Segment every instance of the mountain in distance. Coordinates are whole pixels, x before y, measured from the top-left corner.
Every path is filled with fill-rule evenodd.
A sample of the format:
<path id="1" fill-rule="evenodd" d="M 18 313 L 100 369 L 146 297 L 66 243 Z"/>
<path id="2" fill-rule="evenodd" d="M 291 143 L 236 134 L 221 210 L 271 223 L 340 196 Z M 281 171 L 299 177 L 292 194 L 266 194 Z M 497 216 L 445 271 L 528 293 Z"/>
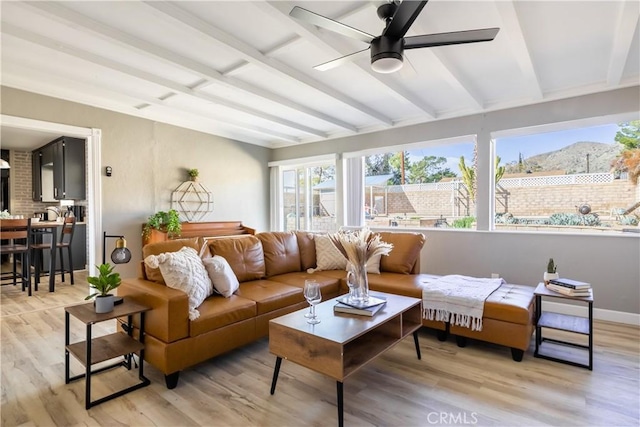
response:
<path id="1" fill-rule="evenodd" d="M 524 171 L 538 172 L 543 171 L 554 171 L 563 170 L 567 174 L 587 173 L 587 156 L 588 154 L 588 172 L 593 173 L 610 172 L 612 168 L 612 163 L 620 153 L 622 149 L 621 144 L 609 144 L 596 142 L 580 141 L 558 150 L 540 154 L 524 159 Z M 517 162 L 510 162 L 506 168 L 506 173 L 519 173 Z"/>

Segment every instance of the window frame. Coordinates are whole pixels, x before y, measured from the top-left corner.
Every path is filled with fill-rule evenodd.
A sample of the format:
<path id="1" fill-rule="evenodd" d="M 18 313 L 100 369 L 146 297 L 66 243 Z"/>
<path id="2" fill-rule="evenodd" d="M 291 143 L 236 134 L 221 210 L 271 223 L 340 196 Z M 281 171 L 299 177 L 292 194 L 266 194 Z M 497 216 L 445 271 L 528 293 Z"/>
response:
<path id="1" fill-rule="evenodd" d="M 284 173 L 288 171 L 295 171 L 297 180 L 298 174 L 298 170 L 303 169 L 307 170 L 312 167 L 325 166 L 329 163 L 333 165 L 335 169 L 336 178 L 336 228 L 341 226 L 338 213 L 341 208 L 341 202 L 343 191 L 338 179 L 339 171 L 339 155 L 335 154 L 324 155 L 269 162 L 268 167 L 272 168 L 270 185 L 271 191 L 270 197 L 271 201 L 270 218 L 271 229 L 275 231 L 285 231 L 284 199 L 283 182 Z M 310 217 L 311 209 L 305 209 L 305 224 L 313 224 Z M 308 191 L 305 197 L 305 206 L 309 206 L 312 199 L 312 194 Z M 296 201 L 300 195 L 296 191 Z"/>
<path id="2" fill-rule="evenodd" d="M 638 112 L 623 113 L 593 117 L 582 118 L 573 120 L 554 122 L 545 124 L 500 130 L 490 132 L 490 147 L 491 155 L 490 159 L 495 158 L 496 152 L 496 144 L 498 139 L 513 137 L 531 136 L 531 135 L 564 131 L 574 130 L 578 129 L 625 122 L 639 119 Z M 490 211 L 489 222 L 487 230 L 503 233 L 511 233 L 515 232 L 540 234 L 549 233 L 556 233 L 576 235 L 577 234 L 581 235 L 590 234 L 612 236 L 624 235 L 622 233 L 611 231 L 600 231 L 591 233 L 574 231 L 548 231 L 526 230 L 521 229 L 515 230 L 500 229 L 496 227 L 495 218 L 496 210 L 495 206 L 496 194 L 495 182 L 489 181 L 490 185 Z M 495 177 L 495 167 L 494 162 L 489 162 L 489 178 Z M 480 157 L 480 151 L 477 156 Z M 636 185 L 640 186 L 640 182 Z"/>

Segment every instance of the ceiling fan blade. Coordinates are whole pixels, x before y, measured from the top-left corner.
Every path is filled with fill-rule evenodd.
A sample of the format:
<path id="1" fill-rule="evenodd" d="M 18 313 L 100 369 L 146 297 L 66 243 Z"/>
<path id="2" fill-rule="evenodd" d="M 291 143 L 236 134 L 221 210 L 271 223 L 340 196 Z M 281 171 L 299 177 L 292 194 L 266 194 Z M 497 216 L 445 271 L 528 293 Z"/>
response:
<path id="1" fill-rule="evenodd" d="M 402 38 L 407 32 L 426 4 L 428 0 L 420 1 L 404 0 L 399 5 L 390 23 L 384 31 L 383 36 L 394 38 Z"/>
<path id="2" fill-rule="evenodd" d="M 290 12 L 289 15 L 294 18 L 340 34 L 352 38 L 368 43 L 370 43 L 376 37 L 367 33 L 310 11 L 296 5 Z"/>
<path id="3" fill-rule="evenodd" d="M 439 46 L 461 44 L 480 42 L 490 41 L 494 39 L 500 28 L 487 28 L 482 29 L 462 31 L 442 33 L 405 37 L 404 49 L 410 49 Z"/>
<path id="4" fill-rule="evenodd" d="M 356 60 L 364 53 L 369 51 L 369 48 L 352 53 L 325 63 L 314 66 L 313 68 L 320 71 L 324 71 L 335 68 L 348 62 Z"/>
<path id="5" fill-rule="evenodd" d="M 401 69 L 395 74 L 397 74 L 404 79 L 410 79 L 414 78 L 418 76 L 418 74 L 415 68 L 409 58 L 407 54 L 403 54 L 403 65 Z"/>

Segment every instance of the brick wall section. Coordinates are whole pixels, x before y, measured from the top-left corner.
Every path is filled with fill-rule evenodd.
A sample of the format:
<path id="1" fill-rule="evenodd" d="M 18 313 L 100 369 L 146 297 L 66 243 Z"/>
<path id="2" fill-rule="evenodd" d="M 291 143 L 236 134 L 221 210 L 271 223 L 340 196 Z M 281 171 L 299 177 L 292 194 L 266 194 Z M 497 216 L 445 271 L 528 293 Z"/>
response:
<path id="1" fill-rule="evenodd" d="M 45 210 L 48 204 L 39 202 L 32 201 L 32 159 L 31 152 L 17 151 L 11 150 L 10 189 L 10 213 L 14 215 L 23 215 L 30 218 L 34 212 L 40 212 Z"/>
<path id="2" fill-rule="evenodd" d="M 613 208 L 627 208 L 640 199 L 640 185 L 634 185 L 628 180 L 615 180 L 610 183 L 563 185 L 508 188 L 505 195 L 497 195 L 496 200 L 496 213 L 509 212 L 515 216 L 548 216 L 554 213 L 565 212 L 571 213 L 576 211 L 576 207 L 585 204 L 589 204 L 593 212 L 608 215 Z M 437 217 L 441 215 L 450 216 L 455 212 L 454 216 L 466 216 L 466 210 L 464 205 L 457 201 L 450 190 L 436 190 L 434 191 L 418 191 L 390 192 L 386 193 L 388 212 L 390 216 L 397 215 Z M 374 192 L 374 196 L 385 196 L 385 192 Z M 384 214 L 383 210 L 378 207 L 379 214 Z M 476 211 L 472 205 L 470 212 Z"/>
<path id="3" fill-rule="evenodd" d="M 554 213 L 577 213 L 576 205 L 590 204 L 592 212 L 608 216 L 613 208 L 628 208 L 640 199 L 640 185 L 633 185 L 631 181 L 622 179 L 608 183 L 600 183 L 522 187 L 514 187 L 506 189 L 504 194 L 498 194 L 496 198 L 496 213 L 508 212 L 516 216 L 534 216 L 547 217 Z M 385 192 L 383 188 L 376 187 L 373 193 L 374 199 L 381 197 L 383 202 L 377 202 L 375 207 L 379 216 L 386 213 L 390 216 L 439 218 L 441 215 L 445 217 L 461 217 L 474 214 L 476 206 L 472 203 L 467 209 L 468 200 L 455 197 L 458 193 L 451 190 L 412 191 L 411 186 L 406 186 L 403 191 L 391 191 Z M 289 207 L 295 204 L 294 194 L 285 194 L 285 206 Z M 366 192 L 366 204 L 370 199 L 370 192 Z M 385 196 L 387 211 L 385 212 Z"/>
<path id="4" fill-rule="evenodd" d="M 467 200 L 462 201 L 453 199 L 452 190 L 437 190 L 435 191 L 407 191 L 399 193 L 387 193 L 387 208 L 390 215 L 425 216 L 467 216 L 467 211 L 466 204 L 468 204 Z M 384 213 L 384 207 L 379 204 L 375 206 L 379 214 Z M 385 197 L 383 192 L 374 192 L 374 197 L 379 196 Z M 475 212 L 475 208 L 471 202 L 470 212 Z"/>
<path id="5" fill-rule="evenodd" d="M 560 212 L 576 212 L 576 206 L 587 204 L 591 206 L 592 211 L 601 214 L 609 214 L 612 208 L 626 208 L 634 204 L 636 199 L 636 187 L 627 180 L 615 180 L 611 183 L 566 185 L 514 188 L 508 189 L 507 204 L 507 210 L 515 216 L 533 215 L 538 216 L 546 216 Z M 504 207 L 496 199 L 496 212 L 505 212 Z"/>

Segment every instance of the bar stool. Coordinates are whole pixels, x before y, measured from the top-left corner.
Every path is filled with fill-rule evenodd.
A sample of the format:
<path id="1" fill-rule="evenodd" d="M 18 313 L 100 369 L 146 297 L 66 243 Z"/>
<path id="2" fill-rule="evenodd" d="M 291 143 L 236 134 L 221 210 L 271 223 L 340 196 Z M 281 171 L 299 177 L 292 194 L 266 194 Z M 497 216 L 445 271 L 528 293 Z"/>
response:
<path id="1" fill-rule="evenodd" d="M 56 269 L 48 274 L 54 274 L 61 273 L 62 282 L 65 282 L 65 273 L 69 273 L 72 286 L 74 284 L 73 265 L 72 253 L 71 246 L 75 229 L 76 221 L 76 217 L 66 217 L 64 221 L 59 240 L 56 244 L 52 241 L 48 243 L 44 242 L 37 242 L 32 244 L 33 255 L 35 268 L 35 289 L 37 290 L 40 279 L 41 271 L 41 265 L 43 260 L 42 251 L 47 250 L 52 251 L 59 250 L 59 261 L 60 269 Z M 68 262 L 68 268 L 65 270 L 64 255 L 63 249 L 67 248 Z M 47 234 L 47 231 L 40 231 L 41 234 Z"/>
<path id="2" fill-rule="evenodd" d="M 9 240 L 9 243 L 0 245 L 0 254 L 11 254 L 13 257 L 13 267 L 12 276 L 14 287 L 17 283 L 17 278 L 21 279 L 23 292 L 28 287 L 28 295 L 31 296 L 32 292 L 29 259 L 31 248 L 31 218 L 25 219 L 4 219 L 0 220 L 0 234 L 2 240 Z M 21 261 L 21 274 L 17 273 L 17 256 L 20 255 Z M 23 242 L 17 242 L 18 240 Z"/>
<path id="3" fill-rule="evenodd" d="M 72 244 L 76 223 L 76 217 L 65 217 L 64 225 L 60 235 L 60 240 L 56 246 L 59 251 L 59 256 L 61 269 L 60 270 L 62 278 L 62 282 L 65 282 L 65 272 L 68 272 L 70 276 L 70 282 L 72 286 L 74 283 L 72 249 Z M 68 260 L 68 269 L 64 270 L 64 264 L 63 249 L 67 248 Z"/>

